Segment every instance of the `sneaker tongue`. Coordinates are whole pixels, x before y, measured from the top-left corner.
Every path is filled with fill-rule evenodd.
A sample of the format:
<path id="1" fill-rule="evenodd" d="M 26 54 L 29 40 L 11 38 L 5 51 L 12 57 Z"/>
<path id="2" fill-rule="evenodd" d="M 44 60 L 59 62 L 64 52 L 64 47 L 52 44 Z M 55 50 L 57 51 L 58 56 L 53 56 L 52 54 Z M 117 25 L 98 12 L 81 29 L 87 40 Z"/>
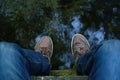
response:
<path id="1" fill-rule="evenodd" d="M 85 44 L 78 42 L 77 42 L 73 45 L 76 45 L 74 47 L 74 51 L 80 54 L 84 54 L 86 51 L 86 49 Z"/>
<path id="2" fill-rule="evenodd" d="M 50 46 L 47 44 L 41 44 L 40 47 L 43 48 L 48 48 Z"/>
<path id="3" fill-rule="evenodd" d="M 50 44 L 50 41 L 49 40 L 44 38 L 43 42 L 44 41 L 45 41 L 44 44 L 41 40 L 40 47 L 47 47 L 48 48 Z"/>
<path id="4" fill-rule="evenodd" d="M 81 49 L 80 51 L 80 46 L 75 46 L 74 48 L 74 52 L 76 52 L 80 54 L 82 54 Z"/>

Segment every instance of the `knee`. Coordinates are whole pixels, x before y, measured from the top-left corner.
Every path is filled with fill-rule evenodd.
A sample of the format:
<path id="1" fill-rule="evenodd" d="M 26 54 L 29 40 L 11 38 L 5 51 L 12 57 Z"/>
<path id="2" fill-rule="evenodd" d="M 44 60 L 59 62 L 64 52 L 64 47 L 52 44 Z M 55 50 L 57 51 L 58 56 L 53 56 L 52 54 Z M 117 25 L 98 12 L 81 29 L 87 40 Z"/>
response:
<path id="1" fill-rule="evenodd" d="M 0 42 L 0 48 L 2 48 L 6 46 L 7 42 Z"/>
<path id="2" fill-rule="evenodd" d="M 17 47 L 17 45 L 13 43 L 5 42 L 0 42 L 0 49 L 1 51 L 5 51 L 9 52 L 9 50 L 14 49 L 18 48 Z"/>
<path id="3" fill-rule="evenodd" d="M 10 56 L 12 57 L 18 54 L 15 53 L 18 52 L 19 49 L 16 44 L 12 43 L 4 42 L 0 42 L 0 57 L 10 57 Z"/>
<path id="4" fill-rule="evenodd" d="M 105 57 L 112 58 L 118 56 L 120 56 L 120 52 L 119 54 L 120 50 L 120 41 L 118 40 L 110 40 L 103 42 L 103 43 L 99 48 L 96 53 L 97 56 L 100 57 L 107 58 Z"/>
<path id="5" fill-rule="evenodd" d="M 112 39 L 114 40 L 108 40 L 104 42 L 103 43 L 103 47 L 107 47 L 111 49 L 112 47 L 112 49 L 120 47 L 120 40 Z"/>

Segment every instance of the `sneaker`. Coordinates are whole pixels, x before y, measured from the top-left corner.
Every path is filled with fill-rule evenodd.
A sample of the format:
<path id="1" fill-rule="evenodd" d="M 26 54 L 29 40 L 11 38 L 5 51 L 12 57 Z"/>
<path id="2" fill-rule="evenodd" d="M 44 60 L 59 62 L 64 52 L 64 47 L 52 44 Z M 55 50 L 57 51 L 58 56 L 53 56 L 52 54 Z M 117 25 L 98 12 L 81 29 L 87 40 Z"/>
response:
<path id="1" fill-rule="evenodd" d="M 86 38 L 82 35 L 80 34 L 76 34 L 72 37 L 71 46 L 72 54 L 73 54 L 75 58 L 75 63 L 77 61 L 80 56 L 80 55 L 85 54 L 90 50 L 90 45 Z"/>
<path id="2" fill-rule="evenodd" d="M 39 53 L 44 54 L 42 55 L 46 57 L 50 60 L 51 57 L 53 52 L 53 44 L 52 39 L 48 36 L 43 36 L 36 44 L 34 48 L 36 52 L 41 52 Z"/>

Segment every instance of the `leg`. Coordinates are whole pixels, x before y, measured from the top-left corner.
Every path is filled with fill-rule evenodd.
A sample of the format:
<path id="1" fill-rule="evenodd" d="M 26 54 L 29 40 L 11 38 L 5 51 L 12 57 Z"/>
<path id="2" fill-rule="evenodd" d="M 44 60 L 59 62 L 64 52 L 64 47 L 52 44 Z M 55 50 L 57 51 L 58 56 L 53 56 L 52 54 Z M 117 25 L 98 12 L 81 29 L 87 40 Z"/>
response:
<path id="1" fill-rule="evenodd" d="M 18 45 L 11 43 L 1 42 L 0 45 L 0 71 L 1 71 L 0 73 L 1 77 L 0 75 L 0 80 L 3 80 L 1 79 L 6 80 L 30 80 L 30 75 L 45 75 L 49 74 L 50 70 L 50 63 L 48 59 L 38 52 L 37 52 L 30 50 L 20 48 Z"/>
<path id="2" fill-rule="evenodd" d="M 118 40 L 110 40 L 103 43 L 103 44 L 98 50 L 94 56 L 94 63 L 91 71 L 89 76 L 89 80 L 119 80 L 120 78 L 119 73 L 120 75 L 120 67 L 119 69 L 120 65 L 120 41 Z"/>
<path id="3" fill-rule="evenodd" d="M 33 51 L 34 50 L 23 49 L 23 53 L 25 53 L 23 55 L 28 62 L 29 66 L 29 70 L 28 70 L 31 76 L 32 75 L 42 75 L 40 76 L 48 75 L 50 72 L 51 67 L 50 62 L 47 57 L 43 56 L 41 53 Z"/>
<path id="4" fill-rule="evenodd" d="M 119 66 L 120 66 L 120 41 L 118 40 L 111 40 L 104 42 L 103 45 L 99 46 L 101 47 L 96 50 L 98 51 L 92 51 L 96 53 L 91 53 L 85 54 L 79 57 L 79 58 L 76 65 L 77 65 L 77 70 L 78 74 L 89 75 L 88 80 L 119 80 L 120 78 L 119 76 L 120 72 Z"/>
<path id="5" fill-rule="evenodd" d="M 88 53 L 81 55 L 77 61 L 75 65 L 76 65 L 77 74 L 80 75 L 89 75 L 90 72 L 92 68 L 93 62 L 93 55 L 92 57 L 91 53 Z"/>
<path id="6" fill-rule="evenodd" d="M 0 80 L 30 80 L 30 78 L 27 68 L 26 70 L 26 66 L 25 63 L 26 65 L 26 61 L 25 59 L 20 53 L 18 49 L 19 49 L 17 45 L 9 43 L 3 42 L 1 42 L 0 45 Z"/>
<path id="7" fill-rule="evenodd" d="M 87 40 L 83 35 L 79 34 L 75 34 L 72 38 L 71 45 L 71 49 L 73 54 L 74 54 L 75 61 L 76 65 L 75 63 L 76 67 L 78 76 L 79 75 L 83 75 L 88 74 L 91 67 L 92 66 L 88 66 L 91 65 L 92 61 L 91 54 L 85 54 L 89 52 L 90 48 L 90 46 Z"/>
<path id="8" fill-rule="evenodd" d="M 85 75 L 89 75 L 88 80 L 119 80 L 120 78 L 119 76 L 120 72 L 119 65 L 120 67 L 120 41 L 118 40 L 110 40 L 103 42 L 103 43 L 97 50 L 93 51 L 90 53 L 84 53 L 87 52 L 86 47 L 90 46 L 89 45 L 85 45 L 88 43 L 84 36 L 83 36 L 79 34 L 74 36 L 73 35 L 72 42 L 72 50 L 76 60 L 77 61 L 76 64 L 77 71 L 79 75 L 81 74 Z M 78 57 L 80 58 L 77 58 Z"/>

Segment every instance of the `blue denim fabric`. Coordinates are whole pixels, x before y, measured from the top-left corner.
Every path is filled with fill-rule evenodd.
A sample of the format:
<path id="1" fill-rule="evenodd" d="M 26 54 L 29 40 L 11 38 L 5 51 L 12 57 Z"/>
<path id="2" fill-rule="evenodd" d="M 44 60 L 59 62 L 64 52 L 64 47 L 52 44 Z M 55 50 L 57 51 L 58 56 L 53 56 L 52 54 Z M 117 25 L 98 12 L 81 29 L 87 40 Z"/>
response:
<path id="1" fill-rule="evenodd" d="M 109 40 L 102 43 L 102 44 L 96 51 L 88 53 L 84 55 L 80 56 L 80 57 L 77 62 L 76 64 L 77 72 L 80 75 L 88 75 L 88 80 L 120 80 L 120 41 L 118 40 Z"/>
<path id="2" fill-rule="evenodd" d="M 37 52 L 31 50 L 25 49 L 23 49 L 16 44 L 12 43 L 2 42 L 0 42 L 0 80 L 30 80 L 30 76 L 33 75 L 48 75 L 50 71 L 50 69 L 51 67 L 49 62 L 48 59 L 41 54 Z"/>

